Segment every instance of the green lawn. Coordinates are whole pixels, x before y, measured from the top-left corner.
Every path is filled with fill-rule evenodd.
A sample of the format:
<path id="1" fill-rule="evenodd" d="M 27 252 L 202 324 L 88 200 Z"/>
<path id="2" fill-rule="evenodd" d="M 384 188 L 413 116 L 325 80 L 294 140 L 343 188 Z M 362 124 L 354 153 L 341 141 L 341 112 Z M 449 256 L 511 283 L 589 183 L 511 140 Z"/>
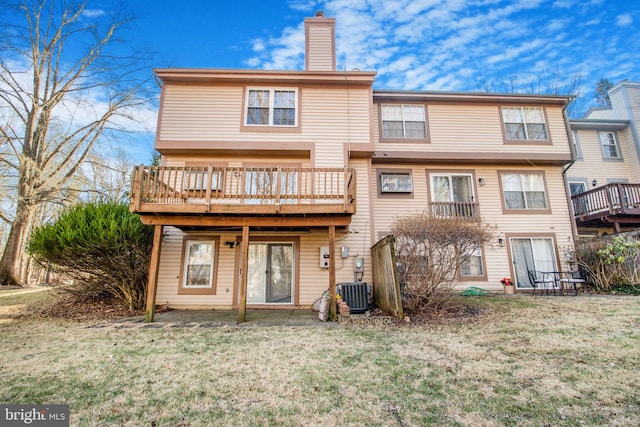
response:
<path id="1" fill-rule="evenodd" d="M 6 296 L 0 291 L 0 342 L 4 358 L 0 371 L 0 402 L 5 403 L 70 404 L 72 425 L 191 426 L 218 425 L 354 425 L 565 426 L 640 425 L 640 297 L 587 296 L 583 297 L 472 297 L 484 310 L 479 317 L 439 321 L 430 324 L 381 327 L 347 326 L 336 328 L 302 327 L 250 327 L 131 329 L 92 329 L 83 323 L 15 317 L 31 308 L 20 303 L 24 297 L 32 304 L 47 293 Z"/>

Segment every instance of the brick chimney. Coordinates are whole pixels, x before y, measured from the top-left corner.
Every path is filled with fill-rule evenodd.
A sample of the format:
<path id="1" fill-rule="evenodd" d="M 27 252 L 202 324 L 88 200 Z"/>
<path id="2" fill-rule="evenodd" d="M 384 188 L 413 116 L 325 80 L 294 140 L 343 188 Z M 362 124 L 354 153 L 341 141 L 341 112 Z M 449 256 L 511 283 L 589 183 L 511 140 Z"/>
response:
<path id="1" fill-rule="evenodd" d="M 305 26 L 305 71 L 336 71 L 335 43 L 335 18 L 326 18 L 324 12 L 318 10 L 312 18 L 305 18 L 304 22 Z"/>

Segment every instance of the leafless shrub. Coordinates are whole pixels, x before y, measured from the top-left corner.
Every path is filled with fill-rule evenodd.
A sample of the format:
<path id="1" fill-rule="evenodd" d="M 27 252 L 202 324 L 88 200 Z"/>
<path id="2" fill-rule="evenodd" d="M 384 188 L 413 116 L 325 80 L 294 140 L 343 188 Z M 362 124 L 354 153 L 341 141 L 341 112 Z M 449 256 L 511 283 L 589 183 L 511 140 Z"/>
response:
<path id="1" fill-rule="evenodd" d="M 436 218 L 422 212 L 398 218 L 391 227 L 391 231 L 396 237 L 396 251 L 403 296 L 403 304 L 408 311 L 423 313 L 443 309 L 449 304 L 453 295 L 452 289 L 466 263 L 470 262 L 482 245 L 489 241 L 493 234 L 489 226 L 484 223 L 461 218 Z"/>

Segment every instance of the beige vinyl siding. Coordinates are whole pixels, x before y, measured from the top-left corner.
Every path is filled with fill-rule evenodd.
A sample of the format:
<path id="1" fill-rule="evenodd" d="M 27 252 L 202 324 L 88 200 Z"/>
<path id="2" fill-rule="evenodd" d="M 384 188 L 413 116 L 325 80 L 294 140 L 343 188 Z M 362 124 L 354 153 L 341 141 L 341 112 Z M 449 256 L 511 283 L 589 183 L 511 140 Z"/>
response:
<path id="1" fill-rule="evenodd" d="M 174 227 L 166 227 L 162 247 L 156 304 L 178 307 L 200 307 L 209 306 L 221 308 L 232 308 L 233 294 L 239 291 L 234 282 L 237 277 L 235 270 L 236 254 L 240 246 L 232 249 L 224 245 L 224 241 L 234 241 L 240 239 L 238 233 L 194 232 L 184 233 Z M 179 280 L 182 257 L 182 242 L 185 235 L 212 235 L 221 236 L 218 251 L 218 261 L 216 295 L 178 295 Z M 320 246 L 328 246 L 328 232 L 324 230 L 314 230 L 308 233 L 299 233 L 300 243 L 297 253 L 300 257 L 299 292 L 299 304 L 302 308 L 311 306 L 329 286 L 329 270 L 320 267 Z M 336 283 L 353 282 L 353 258 L 360 255 L 365 258 L 365 281 L 371 281 L 368 233 L 364 229 L 362 233 L 352 233 L 342 230 L 336 232 Z M 250 237 L 267 236 L 274 242 L 280 241 L 278 234 L 267 234 L 253 231 Z M 341 258 L 340 246 L 350 246 L 350 258 Z M 283 235 L 292 236 L 296 234 L 284 232 Z"/>
<path id="2" fill-rule="evenodd" d="M 625 91 L 628 97 L 634 90 L 631 88 L 627 88 L 623 87 L 618 90 L 609 93 L 609 96 L 614 114 L 614 119 L 620 119 L 627 120 L 632 118 L 629 115 L 628 106 L 625 99 Z"/>
<path id="3" fill-rule="evenodd" d="M 241 122 L 242 100 L 243 92 L 241 87 L 219 87 L 185 86 L 166 84 L 163 90 L 163 102 L 160 112 L 158 140 L 187 141 L 226 140 L 237 137 Z"/>
<path id="4" fill-rule="evenodd" d="M 370 117 L 369 88 L 299 87 L 301 111 L 299 112 L 300 132 L 290 132 L 290 127 L 284 132 L 279 132 L 277 127 L 270 128 L 269 131 L 241 131 L 243 103 L 243 87 L 211 86 L 210 87 L 170 85 L 165 86 L 161 114 L 158 141 L 175 141 L 177 149 L 180 141 L 241 142 L 310 143 L 334 144 L 331 151 L 339 144 L 358 143 L 368 143 L 370 139 L 369 121 Z M 320 150 L 320 162 L 333 166 L 344 166 L 342 155 L 342 145 L 338 156 L 325 158 L 327 153 Z"/>
<path id="5" fill-rule="evenodd" d="M 575 162 L 569 169 L 567 173 L 568 180 L 587 180 L 588 184 L 587 189 L 592 189 L 591 183 L 595 178 L 598 182 L 598 186 L 606 184 L 608 179 L 627 179 L 633 183 L 633 178 L 631 164 L 637 164 L 637 158 L 632 147 L 633 142 L 630 140 L 631 136 L 629 130 L 616 132 L 616 136 L 622 153 L 623 161 L 617 160 L 604 160 L 599 137 L 599 132 L 594 130 L 576 130 L 583 157 Z"/>
<path id="6" fill-rule="evenodd" d="M 312 167 L 310 159 L 306 158 L 285 158 L 257 157 L 243 156 L 244 157 L 231 156 L 176 156 L 166 156 L 164 162 L 165 166 L 183 166 L 188 163 L 209 163 L 227 165 L 230 167 L 242 167 L 245 165 L 255 166 L 256 165 L 267 165 L 272 166 L 283 165 L 293 165 L 303 167 Z"/>
<path id="7" fill-rule="evenodd" d="M 309 34 L 308 43 L 308 67 L 309 71 L 334 71 L 333 56 L 334 51 L 333 40 L 333 26 L 325 25 L 310 25 L 308 29 Z"/>
<path id="8" fill-rule="evenodd" d="M 572 230 L 561 167 L 543 167 L 539 168 L 529 167 L 491 166 L 435 164 L 431 165 L 410 165 L 403 164 L 395 166 L 400 169 L 411 169 L 413 174 L 414 192 L 414 199 L 396 199 L 374 196 L 374 235 L 376 239 L 389 231 L 394 218 L 414 212 L 428 209 L 427 170 L 474 171 L 476 198 L 478 202 L 482 220 L 493 228 L 495 236 L 492 242 L 484 247 L 484 253 L 488 281 L 466 281 L 456 286 L 463 289 L 468 286 L 479 286 L 489 289 L 499 290 L 503 288 L 499 282 L 500 278 L 513 275 L 508 259 L 507 246 L 499 247 L 497 239 L 511 233 L 538 233 L 555 234 L 555 242 L 558 248 L 568 247 L 571 243 Z M 551 210 L 551 214 L 504 214 L 502 208 L 502 196 L 499 184 L 499 171 L 516 169 L 524 173 L 544 171 L 547 188 L 547 197 Z M 374 164 L 370 179 L 370 185 L 375 187 L 377 178 Z M 562 256 L 563 251 L 559 248 L 561 267 L 567 269 L 566 261 Z M 478 178 L 483 178 L 486 184 L 482 187 L 477 184 Z M 387 169 L 395 167 L 385 164 L 382 168 Z"/>
<path id="9" fill-rule="evenodd" d="M 232 303 L 233 277 L 233 268 L 235 256 L 235 252 L 224 246 L 223 241 L 236 238 L 218 233 L 206 232 L 196 232 L 184 233 L 178 229 L 171 227 L 166 227 L 162 244 L 156 303 L 160 305 L 181 306 L 201 306 L 230 307 Z M 182 253 L 183 239 L 185 235 L 210 236 L 220 236 L 219 247 L 215 248 L 218 255 L 218 270 L 213 274 L 217 274 L 216 295 L 178 295 L 180 271 L 183 254 Z"/>
<path id="10" fill-rule="evenodd" d="M 424 144 L 412 142 L 402 143 L 381 143 L 379 139 L 380 130 L 378 109 L 380 104 L 375 104 L 375 126 L 376 150 L 431 152 L 476 152 L 480 151 L 487 152 L 516 153 L 524 151 L 531 153 L 564 154 L 569 153 L 569 143 L 561 107 L 546 107 L 548 135 L 552 138 L 553 145 L 539 144 L 535 141 L 528 143 L 504 144 L 500 114 L 500 106 L 494 105 L 466 105 L 465 104 L 427 104 L 428 136 L 430 143 Z"/>

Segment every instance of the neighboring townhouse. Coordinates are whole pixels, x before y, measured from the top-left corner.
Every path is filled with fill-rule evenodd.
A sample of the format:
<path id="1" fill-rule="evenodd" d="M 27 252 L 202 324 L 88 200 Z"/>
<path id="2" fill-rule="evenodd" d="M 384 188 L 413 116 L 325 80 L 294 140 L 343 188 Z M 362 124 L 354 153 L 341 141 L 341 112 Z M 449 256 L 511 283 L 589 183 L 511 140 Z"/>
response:
<path id="1" fill-rule="evenodd" d="M 566 269 L 565 249 L 573 247 L 572 221 L 563 178 L 564 167 L 572 160 L 565 113 L 568 96 L 373 90 L 375 72 L 335 70 L 335 20 L 320 13 L 305 20 L 306 51 L 304 71 L 197 69 L 162 69 L 154 71 L 163 88 L 155 147 L 162 155 L 161 166 L 138 166 L 132 184 L 131 210 L 155 228 L 146 317 L 152 321 L 154 304 L 188 308 L 238 308 L 241 320 L 247 307 L 270 308 L 309 308 L 328 288 L 333 295 L 337 282 L 372 282 L 370 247 L 388 232 L 397 215 L 426 210 L 439 217 L 460 216 L 489 223 L 494 227 L 496 239 L 477 252 L 460 274 L 459 287 L 477 286 L 498 291 L 502 277 L 513 277 L 519 290 L 531 290 L 527 270 L 557 271 Z"/>
<path id="2" fill-rule="evenodd" d="M 568 192 L 571 196 L 579 235 L 583 236 L 616 233 L 637 229 L 640 225 L 640 139 L 638 135 L 638 126 L 640 122 L 640 83 L 624 81 L 609 90 L 611 107 L 600 107 L 590 109 L 584 118 L 571 120 L 570 126 L 574 143 L 574 162 L 568 167 L 566 172 Z"/>

